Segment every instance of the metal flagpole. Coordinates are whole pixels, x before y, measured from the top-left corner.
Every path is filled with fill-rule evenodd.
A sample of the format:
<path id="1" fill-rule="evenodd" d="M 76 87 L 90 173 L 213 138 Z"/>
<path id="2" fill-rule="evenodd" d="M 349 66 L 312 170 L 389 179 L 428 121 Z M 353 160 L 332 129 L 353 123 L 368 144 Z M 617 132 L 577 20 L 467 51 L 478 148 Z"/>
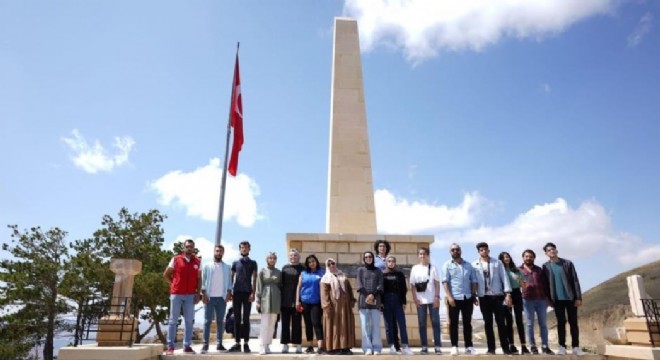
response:
<path id="1" fill-rule="evenodd" d="M 231 121 L 232 105 L 234 101 L 235 91 L 235 86 L 234 82 L 236 74 L 235 73 L 236 69 L 234 69 L 234 75 L 232 81 L 232 89 L 227 126 L 226 144 L 225 151 L 224 163 L 221 182 L 218 214 L 216 230 L 215 245 L 221 245 L 222 231 L 224 207 L 226 184 L 226 179 L 228 167 L 229 144 L 231 132 Z M 240 43 L 237 43 L 236 59 L 238 58 L 238 54 Z"/>

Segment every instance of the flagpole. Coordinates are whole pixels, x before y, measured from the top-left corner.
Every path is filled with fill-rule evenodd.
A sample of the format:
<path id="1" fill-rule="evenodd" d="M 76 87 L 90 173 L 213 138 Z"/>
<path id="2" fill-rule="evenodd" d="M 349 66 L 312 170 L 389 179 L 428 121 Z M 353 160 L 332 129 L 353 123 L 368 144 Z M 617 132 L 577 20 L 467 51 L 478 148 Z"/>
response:
<path id="1" fill-rule="evenodd" d="M 228 164 L 229 144 L 231 132 L 231 116 L 233 99 L 235 94 L 234 93 L 235 89 L 232 83 L 232 91 L 231 98 L 229 106 L 229 110 L 227 126 L 226 144 L 225 151 L 224 162 L 222 174 L 220 191 L 219 206 L 216 230 L 215 245 L 221 245 L 223 219 L 225 196 L 226 184 L 226 180 L 228 169 Z M 238 58 L 238 54 L 240 43 L 241 42 L 237 42 L 236 58 Z"/>

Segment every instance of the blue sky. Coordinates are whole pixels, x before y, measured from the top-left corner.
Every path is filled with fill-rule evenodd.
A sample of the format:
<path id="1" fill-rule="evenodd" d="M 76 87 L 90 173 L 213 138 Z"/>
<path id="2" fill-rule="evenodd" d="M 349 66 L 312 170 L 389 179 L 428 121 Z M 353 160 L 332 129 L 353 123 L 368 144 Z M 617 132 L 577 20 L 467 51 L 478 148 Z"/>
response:
<path id="1" fill-rule="evenodd" d="M 105 213 L 115 216 L 123 205 L 133 212 L 157 208 L 169 216 L 164 224 L 168 246 L 177 239 L 193 237 L 207 259 L 211 257 L 236 41 L 240 41 L 245 140 L 237 178 L 229 178 L 223 240 L 229 258 L 236 257 L 238 241 L 250 240 L 254 257 L 262 264 L 267 250 L 283 254 L 287 232 L 324 232 L 325 226 L 333 17 L 350 16 L 358 19 L 379 233 L 436 235 L 431 259 L 438 264 L 448 258 L 448 243 L 462 243 L 466 259 L 476 259 L 475 242 L 489 241 L 493 255 L 509 250 L 516 260 L 525 248 L 537 250 L 538 262 L 546 260 L 540 249 L 547 240 L 557 243 L 561 255 L 574 260 L 586 289 L 622 271 L 660 258 L 660 170 L 655 159 L 660 158 L 660 39 L 656 26 L 660 3 L 652 1 L 368 1 L 247 1 L 175 2 L 0 1 L 0 153 L 4 170 L 0 172 L 0 224 L 18 224 L 20 228 L 57 226 L 68 231 L 70 240 L 91 236 Z"/>

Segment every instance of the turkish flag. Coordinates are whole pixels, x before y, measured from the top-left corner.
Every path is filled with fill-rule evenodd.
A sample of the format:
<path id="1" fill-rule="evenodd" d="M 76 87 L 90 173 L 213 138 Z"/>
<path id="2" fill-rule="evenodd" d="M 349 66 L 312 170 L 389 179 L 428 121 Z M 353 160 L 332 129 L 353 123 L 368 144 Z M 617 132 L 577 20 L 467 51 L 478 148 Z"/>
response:
<path id="1" fill-rule="evenodd" d="M 236 176 L 238 164 L 239 151 L 240 153 L 244 141 L 243 128 L 243 115 L 241 89 L 239 67 L 239 59 L 237 53 L 236 58 L 232 90 L 232 94 L 230 112 L 230 124 L 233 129 L 233 139 L 231 155 L 228 167 L 228 171 L 232 176 Z"/>

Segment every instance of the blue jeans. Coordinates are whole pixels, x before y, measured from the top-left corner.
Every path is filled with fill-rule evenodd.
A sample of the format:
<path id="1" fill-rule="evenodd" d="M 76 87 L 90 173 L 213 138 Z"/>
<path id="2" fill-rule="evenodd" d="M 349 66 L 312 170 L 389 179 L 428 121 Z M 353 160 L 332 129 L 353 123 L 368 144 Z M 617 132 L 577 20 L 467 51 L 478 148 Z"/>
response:
<path id="1" fill-rule="evenodd" d="M 224 331 L 224 318 L 226 310 L 226 303 L 224 297 L 210 297 L 208 302 L 205 306 L 205 317 L 203 337 L 203 343 L 208 345 L 210 336 L 210 328 L 213 321 L 214 314 L 215 312 L 215 319 L 217 327 L 216 336 L 217 334 L 217 345 L 221 345 Z"/>
<path id="2" fill-rule="evenodd" d="M 396 330 L 396 325 L 398 322 L 398 329 L 400 329 L 401 340 L 401 344 L 408 345 L 408 339 L 405 316 L 398 294 L 392 293 L 385 293 L 383 296 L 383 303 L 384 307 L 383 312 L 385 323 L 387 343 L 391 346 L 395 344 Z"/>
<path id="3" fill-rule="evenodd" d="M 363 351 L 371 350 L 374 352 L 382 352 L 382 341 L 380 331 L 380 310 L 376 309 L 359 309 L 359 312 L 361 324 L 362 348 Z"/>
<path id="4" fill-rule="evenodd" d="M 168 347 L 174 348 L 176 341 L 177 325 L 181 310 L 183 310 L 184 324 L 184 335 L 183 344 L 184 348 L 191 346 L 192 331 L 194 316 L 194 304 L 195 294 L 185 295 L 170 294 L 170 311 L 168 333 Z"/>
<path id="5" fill-rule="evenodd" d="M 439 308 L 433 308 L 433 304 L 421 304 L 417 311 L 418 319 L 418 323 L 422 347 L 428 347 L 427 328 L 427 313 L 430 313 L 431 320 L 433 333 L 434 347 L 441 347 L 440 330 L 440 323 Z"/>
<path id="6" fill-rule="evenodd" d="M 525 315 L 527 336 L 531 346 L 536 346 L 534 335 L 534 328 L 535 312 L 538 319 L 541 336 L 541 340 L 542 346 L 548 346 L 548 331 L 546 323 L 547 315 L 547 304 L 545 300 L 529 300 L 523 299 L 523 304 Z"/>

